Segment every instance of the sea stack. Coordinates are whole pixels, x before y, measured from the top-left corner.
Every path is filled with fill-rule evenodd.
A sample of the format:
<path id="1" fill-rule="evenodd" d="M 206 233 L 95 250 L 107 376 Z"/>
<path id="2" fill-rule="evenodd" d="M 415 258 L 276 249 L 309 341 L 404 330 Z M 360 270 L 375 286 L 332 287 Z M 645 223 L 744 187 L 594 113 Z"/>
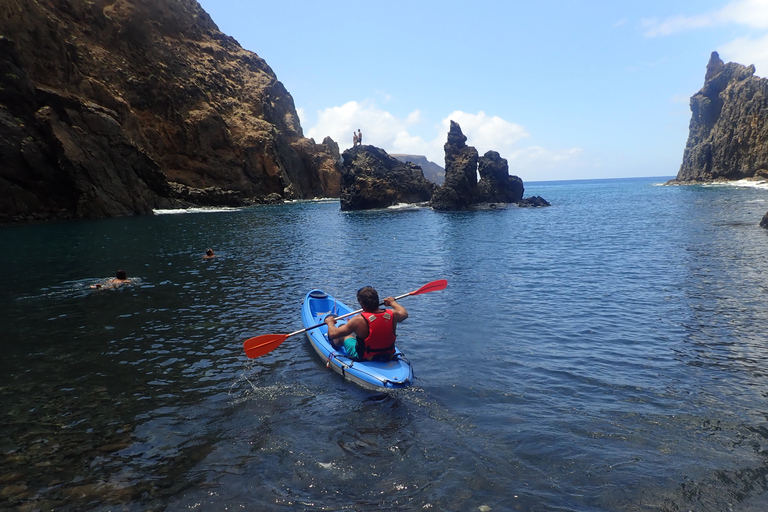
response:
<path id="1" fill-rule="evenodd" d="M 508 162 L 495 151 L 487 151 L 481 158 L 475 148 L 466 144 L 467 137 L 463 133 L 458 123 L 451 121 L 445 148 L 445 183 L 434 192 L 431 202 L 433 209 L 447 211 L 462 210 L 485 207 L 494 208 L 502 204 L 518 203 L 522 200 L 524 191 L 523 181 L 517 176 L 509 174 Z M 524 206 L 539 206 L 550 205 L 546 201 L 526 204 Z M 481 178 L 478 182 L 478 172 Z"/>
<path id="2" fill-rule="evenodd" d="M 691 97 L 690 104 L 692 115 L 689 127 L 689 135 L 679 172 L 672 184 L 696 183 L 745 179 L 768 179 L 768 97 L 768 80 L 754 76 L 755 67 L 730 62 L 726 64 L 721 60 L 717 52 L 712 52 L 706 71 L 704 85 L 701 90 Z"/>

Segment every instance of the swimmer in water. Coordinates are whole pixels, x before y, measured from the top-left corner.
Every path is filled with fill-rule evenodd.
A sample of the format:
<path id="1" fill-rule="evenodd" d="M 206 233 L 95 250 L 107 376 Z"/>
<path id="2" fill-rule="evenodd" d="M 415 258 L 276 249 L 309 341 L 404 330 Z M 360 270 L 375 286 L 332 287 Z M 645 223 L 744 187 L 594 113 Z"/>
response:
<path id="1" fill-rule="evenodd" d="M 213 249 L 209 248 L 206 251 L 204 257 L 203 255 L 203 259 L 211 259 L 215 257 L 215 255 Z"/>
<path id="2" fill-rule="evenodd" d="M 117 271 L 115 278 L 109 280 L 103 284 L 99 283 L 90 286 L 90 288 L 99 289 L 112 288 L 116 288 L 124 284 L 128 284 L 132 283 L 132 280 L 128 279 L 126 271 L 121 269 Z"/>

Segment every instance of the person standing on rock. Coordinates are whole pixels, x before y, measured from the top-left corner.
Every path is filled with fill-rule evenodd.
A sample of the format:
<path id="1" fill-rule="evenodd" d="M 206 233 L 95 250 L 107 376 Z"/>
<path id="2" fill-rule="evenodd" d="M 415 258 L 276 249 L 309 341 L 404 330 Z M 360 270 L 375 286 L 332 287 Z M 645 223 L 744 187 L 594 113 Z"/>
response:
<path id="1" fill-rule="evenodd" d="M 359 128 L 358 131 L 357 138 L 358 144 L 362 145 L 362 134 Z"/>
<path id="2" fill-rule="evenodd" d="M 353 130 L 353 147 L 356 147 L 359 141 L 358 136 Z"/>

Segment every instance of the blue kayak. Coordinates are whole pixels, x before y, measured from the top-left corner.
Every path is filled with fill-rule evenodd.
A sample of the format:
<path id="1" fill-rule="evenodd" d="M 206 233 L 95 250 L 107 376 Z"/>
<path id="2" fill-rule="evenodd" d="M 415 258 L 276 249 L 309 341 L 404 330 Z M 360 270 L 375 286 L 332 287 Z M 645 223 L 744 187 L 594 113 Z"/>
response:
<path id="1" fill-rule="evenodd" d="M 353 312 L 350 308 L 321 290 L 316 289 L 308 292 L 302 305 L 301 317 L 305 328 L 317 326 L 306 331 L 307 336 L 313 348 L 327 366 L 347 379 L 366 389 L 380 391 L 407 387 L 413 382 L 413 371 L 410 363 L 405 357 L 398 348 L 393 359 L 389 361 L 378 361 L 356 360 L 349 356 L 343 347 L 337 348 L 333 347 L 328 338 L 327 327 L 323 322 L 325 316 L 330 313 L 336 316 L 343 316 Z"/>

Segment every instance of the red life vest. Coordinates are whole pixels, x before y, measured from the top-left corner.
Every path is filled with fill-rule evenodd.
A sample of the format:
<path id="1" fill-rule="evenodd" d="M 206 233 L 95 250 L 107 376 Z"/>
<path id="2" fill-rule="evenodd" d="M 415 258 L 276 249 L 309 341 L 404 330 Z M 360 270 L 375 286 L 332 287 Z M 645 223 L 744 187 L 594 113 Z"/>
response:
<path id="1" fill-rule="evenodd" d="M 358 357 L 365 359 L 380 358 L 389 359 L 395 352 L 395 338 L 396 340 L 394 314 L 393 310 L 386 310 L 381 313 L 375 313 L 363 312 L 362 315 L 368 324 L 369 334 L 362 343 L 362 347 L 358 346 Z"/>

